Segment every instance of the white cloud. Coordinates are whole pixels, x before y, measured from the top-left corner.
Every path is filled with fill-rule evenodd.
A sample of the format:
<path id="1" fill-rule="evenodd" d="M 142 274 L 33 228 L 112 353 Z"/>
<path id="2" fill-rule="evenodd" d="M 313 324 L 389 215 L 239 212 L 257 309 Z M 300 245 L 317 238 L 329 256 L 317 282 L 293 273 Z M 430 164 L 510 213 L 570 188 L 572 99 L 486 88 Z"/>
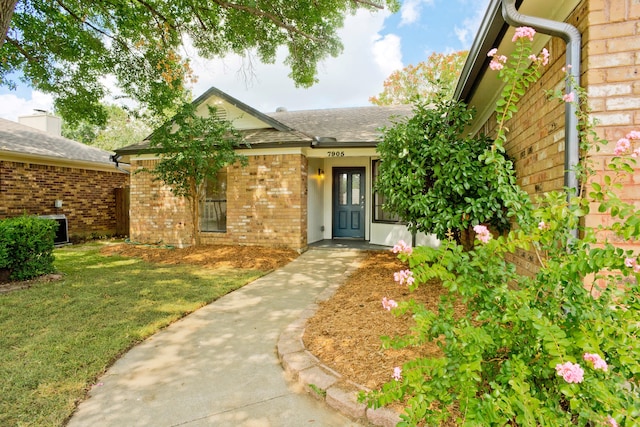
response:
<path id="1" fill-rule="evenodd" d="M 367 11 L 360 11 L 354 15 L 346 17 L 344 27 L 338 32 L 344 46 L 344 51 L 336 58 L 329 58 L 319 64 L 318 83 L 307 89 L 297 88 L 289 77 L 289 68 L 282 63 L 287 53 L 283 47 L 278 53 L 277 63 L 269 65 L 259 63 L 256 59 L 252 62 L 237 55 L 231 55 L 222 59 L 210 60 L 197 59 L 192 61 L 192 66 L 199 79 L 193 88 L 194 96 L 198 96 L 213 86 L 263 112 L 272 112 L 278 107 L 285 107 L 289 110 L 315 109 L 369 105 L 368 98 L 382 91 L 384 81 L 392 71 L 402 67 L 400 48 L 400 38 L 394 35 L 381 36 L 385 18 L 389 16 L 387 12 L 371 13 Z M 248 80 L 243 76 L 253 74 Z"/>
<path id="2" fill-rule="evenodd" d="M 420 20 L 421 9 L 423 5 L 433 5 L 434 0 L 405 0 L 402 4 L 400 12 L 401 18 L 400 26 L 412 24 Z"/>
<path id="3" fill-rule="evenodd" d="M 475 9 L 472 16 L 464 19 L 461 26 L 455 25 L 454 30 L 456 36 L 465 49 L 468 49 L 471 45 L 485 14 L 489 0 L 483 0 L 472 3 Z M 462 3 L 467 4 L 467 1 Z M 469 7 L 473 7 L 470 4 Z"/>
<path id="4" fill-rule="evenodd" d="M 12 93 L 4 94 L 0 95 L 0 117 L 8 120 L 17 121 L 18 117 L 33 114 L 34 110 L 37 109 L 49 111 L 53 111 L 53 97 L 38 91 L 32 90 L 30 100 Z"/>

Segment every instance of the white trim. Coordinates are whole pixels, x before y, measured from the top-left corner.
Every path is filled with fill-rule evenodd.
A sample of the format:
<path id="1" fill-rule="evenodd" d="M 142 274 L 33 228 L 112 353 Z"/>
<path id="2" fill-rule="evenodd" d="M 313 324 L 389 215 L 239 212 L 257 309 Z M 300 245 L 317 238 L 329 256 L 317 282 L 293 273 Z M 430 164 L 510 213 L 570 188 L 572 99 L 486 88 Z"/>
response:
<path id="1" fill-rule="evenodd" d="M 0 161 L 7 161 L 19 163 L 47 165 L 51 166 L 107 172 L 126 173 L 126 172 L 116 169 L 115 163 L 108 164 L 62 158 L 57 158 L 48 156 L 14 152 L 0 151 Z M 129 166 L 124 164 L 121 166 Z"/>

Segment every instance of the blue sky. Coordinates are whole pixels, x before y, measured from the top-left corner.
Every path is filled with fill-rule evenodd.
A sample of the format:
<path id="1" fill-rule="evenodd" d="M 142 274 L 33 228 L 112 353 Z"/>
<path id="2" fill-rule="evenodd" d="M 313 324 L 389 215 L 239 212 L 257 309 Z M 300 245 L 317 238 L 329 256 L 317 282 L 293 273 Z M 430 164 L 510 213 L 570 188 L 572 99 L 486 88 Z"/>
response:
<path id="1" fill-rule="evenodd" d="M 271 112 L 280 106 L 291 110 L 316 109 L 370 105 L 368 99 L 381 91 L 384 80 L 394 70 L 426 60 L 433 51 L 446 53 L 469 48 L 486 9 L 489 0 L 402 0 L 402 9 L 398 14 L 361 12 L 346 18 L 344 28 L 339 31 L 344 47 L 343 54 L 336 58 L 329 58 L 320 64 L 318 77 L 320 82 L 309 89 L 296 88 L 288 77 L 289 70 L 281 63 L 285 52 L 281 50 L 278 64 L 267 65 L 233 55 L 215 60 L 205 60 L 197 57 L 187 48 L 184 53 L 193 57 L 192 65 L 199 79 L 192 89 L 196 97 L 212 86 L 217 88 L 263 112 Z M 52 110 L 52 98 L 23 85 L 15 92 L 0 87 L 0 117 L 16 121 L 18 116 L 31 114 L 34 108 Z M 117 90 L 106 77 L 107 84 L 112 87 L 113 95 L 117 95 Z"/>

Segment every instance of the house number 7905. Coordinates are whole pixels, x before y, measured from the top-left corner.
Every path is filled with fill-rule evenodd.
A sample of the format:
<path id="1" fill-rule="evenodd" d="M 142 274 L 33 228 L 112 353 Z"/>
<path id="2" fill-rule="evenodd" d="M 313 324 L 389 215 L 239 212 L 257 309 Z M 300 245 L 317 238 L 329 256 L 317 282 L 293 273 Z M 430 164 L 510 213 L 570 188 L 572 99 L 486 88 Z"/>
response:
<path id="1" fill-rule="evenodd" d="M 343 151 L 328 151 L 328 157 L 343 157 L 345 156 L 345 152 Z"/>

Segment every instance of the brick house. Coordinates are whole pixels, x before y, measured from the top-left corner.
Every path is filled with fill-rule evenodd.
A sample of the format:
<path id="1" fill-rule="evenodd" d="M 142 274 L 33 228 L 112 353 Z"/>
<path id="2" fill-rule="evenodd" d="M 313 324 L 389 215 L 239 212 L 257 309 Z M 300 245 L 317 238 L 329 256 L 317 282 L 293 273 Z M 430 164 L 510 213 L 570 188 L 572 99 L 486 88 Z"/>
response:
<path id="1" fill-rule="evenodd" d="M 391 116 L 405 116 L 411 112 L 411 106 L 370 107 L 301 111 L 282 111 L 264 114 L 221 91 L 213 87 L 194 101 L 202 115 L 207 113 L 207 105 L 215 105 L 220 116 L 234 123 L 251 147 L 238 150 L 248 158 L 248 166 L 232 165 L 219 175 L 216 188 L 208 188 L 201 216 L 201 239 L 203 244 L 232 244 L 287 247 L 304 251 L 309 244 L 327 239 L 357 239 L 380 245 L 393 245 L 400 239 L 411 239 L 405 226 L 381 210 L 382 200 L 372 190 L 372 183 L 375 178 L 378 157 L 376 150 L 380 126 L 390 124 Z M 168 188 L 153 180 L 149 173 L 131 173 L 130 237 L 132 241 L 150 243 L 160 242 L 182 246 L 190 243 L 189 207 L 186 201 L 174 197 Z M 116 150 L 117 160 L 130 164 L 133 172 L 143 168 L 152 168 L 159 158 L 145 142 Z M 417 241 L 423 244 L 432 243 L 433 237 L 420 234 Z"/>
<path id="2" fill-rule="evenodd" d="M 472 131 L 491 133 L 495 125 L 495 102 L 500 94 L 501 84 L 495 73 L 488 68 L 489 60 L 486 53 L 495 46 L 501 54 L 508 54 L 513 48 L 512 37 L 516 26 L 529 26 L 537 30 L 533 48 L 536 54 L 546 47 L 552 57 L 542 76 L 518 104 L 519 111 L 507 125 L 510 130 L 506 151 L 515 161 L 519 183 L 526 191 L 535 196 L 549 191 L 562 189 L 563 185 L 575 188 L 578 184 L 574 175 L 567 170 L 580 159 L 571 106 L 546 99 L 545 91 L 565 88 L 563 66 L 572 65 L 570 69 L 587 91 L 594 116 L 599 122 L 597 129 L 598 135 L 611 142 L 598 153 L 593 153 L 600 175 L 604 168 L 604 162 L 611 157 L 615 142 L 632 130 L 640 130 L 640 1 L 636 0 L 517 0 L 491 0 L 454 95 L 477 109 L 477 113 Z M 625 183 L 623 198 L 631 202 L 640 203 L 640 168 Z M 533 254 L 520 252 L 514 261 L 520 269 L 531 272 L 535 270 Z M 592 211 L 586 218 L 586 226 L 592 226 L 608 222 L 610 217 Z M 637 245 L 617 242 L 625 248 L 640 249 Z"/>
<path id="3" fill-rule="evenodd" d="M 20 124 L 0 118 L 0 219 L 27 214 L 65 216 L 68 227 L 68 237 L 73 240 L 89 237 L 117 234 L 116 207 L 116 192 L 128 185 L 128 173 L 116 169 L 110 159 L 112 153 L 67 139 L 60 136 L 60 119 L 48 114 L 37 114 L 32 116 L 20 117 Z"/>

